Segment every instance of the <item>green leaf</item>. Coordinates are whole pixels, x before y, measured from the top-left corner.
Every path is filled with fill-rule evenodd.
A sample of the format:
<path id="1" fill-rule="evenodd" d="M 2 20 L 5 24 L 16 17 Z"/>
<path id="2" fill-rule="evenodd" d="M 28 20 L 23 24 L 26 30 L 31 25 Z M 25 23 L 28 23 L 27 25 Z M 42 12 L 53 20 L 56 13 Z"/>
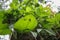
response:
<path id="1" fill-rule="evenodd" d="M 37 33 L 40 33 L 42 30 L 43 29 L 37 29 Z"/>
<path id="2" fill-rule="evenodd" d="M 15 29 L 20 31 L 21 32 L 28 32 L 32 30 L 37 26 L 37 22 L 36 18 L 32 15 L 26 15 L 26 16 L 19 19 L 14 25 L 14 27 Z"/>
<path id="3" fill-rule="evenodd" d="M 56 35 L 56 33 L 52 30 L 46 30 L 45 28 L 45 31 L 49 33 L 51 35 L 57 36 Z"/>
<path id="4" fill-rule="evenodd" d="M 38 0 L 34 0 L 35 3 L 38 3 Z"/>
<path id="5" fill-rule="evenodd" d="M 26 7 L 26 12 L 31 12 L 32 10 L 30 7 Z"/>

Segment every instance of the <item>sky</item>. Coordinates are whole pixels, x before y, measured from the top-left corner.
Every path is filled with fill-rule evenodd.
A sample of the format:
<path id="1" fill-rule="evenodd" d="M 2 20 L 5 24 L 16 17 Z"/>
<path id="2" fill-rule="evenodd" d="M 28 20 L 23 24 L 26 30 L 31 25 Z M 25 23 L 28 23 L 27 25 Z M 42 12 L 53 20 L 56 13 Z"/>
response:
<path id="1" fill-rule="evenodd" d="M 59 12 L 60 10 L 60 0 L 44 0 L 48 2 L 46 3 L 51 5 L 51 7 L 52 11 L 57 12 Z M 50 1 L 51 1 L 51 2 L 50 3 Z"/>
<path id="2" fill-rule="evenodd" d="M 53 1 L 55 5 L 60 6 L 60 0 L 51 0 Z"/>
<path id="3" fill-rule="evenodd" d="M 53 3 L 57 6 L 60 6 L 60 0 L 44 0 L 46 1 L 50 1 L 55 2 Z"/>

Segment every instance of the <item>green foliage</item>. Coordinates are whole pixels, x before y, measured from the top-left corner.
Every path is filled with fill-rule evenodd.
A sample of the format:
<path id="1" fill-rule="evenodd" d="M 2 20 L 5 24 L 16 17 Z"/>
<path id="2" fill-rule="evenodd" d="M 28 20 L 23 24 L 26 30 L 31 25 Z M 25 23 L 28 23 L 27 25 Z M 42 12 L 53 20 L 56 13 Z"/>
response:
<path id="1" fill-rule="evenodd" d="M 18 0 L 12 0 L 12 3 L 10 5 L 12 9 L 17 9 L 19 6 Z"/>
<path id="2" fill-rule="evenodd" d="M 7 28 L 3 29 L 0 29 L 0 35 L 2 35 L 11 34 L 11 30 L 9 29 L 5 29 Z"/>
<path id="3" fill-rule="evenodd" d="M 35 10 L 37 11 L 35 11 L 37 16 L 39 17 L 39 21 L 43 28 L 51 29 L 53 26 L 54 25 L 50 22 L 48 22 L 50 21 L 47 19 L 51 19 L 49 20 L 51 21 L 52 18 L 50 18 L 51 14 L 52 13 L 49 7 L 44 7 L 41 5 Z M 48 20 L 48 21 L 47 21 L 47 20 Z"/>
<path id="4" fill-rule="evenodd" d="M 3 10 L 1 11 L 0 12 L 0 35 L 10 34 L 11 32 L 11 30 L 9 30 L 8 25 L 7 23 L 3 23 L 4 17 L 4 12 L 6 11 Z"/>
<path id="5" fill-rule="evenodd" d="M 7 28 L 4 26 L 8 26 L 5 24 L 3 24 L 4 16 L 4 11 L 0 11 L 0 17 L 1 15 L 0 20 L 0 29 Z"/>
<path id="6" fill-rule="evenodd" d="M 50 16 L 51 15 L 51 11 L 49 7 L 44 7 L 41 5 L 37 8 L 36 9 L 36 15 L 38 15 L 40 17 Z"/>
<path id="7" fill-rule="evenodd" d="M 21 2 L 19 1 L 18 3 L 18 0 L 13 0 L 13 1 L 10 5 L 11 8 L 8 10 L 6 11 L 5 9 L 5 12 L 0 11 L 0 27 L 1 25 L 0 29 L 7 28 L 8 25 L 13 24 L 14 24 L 14 29 L 15 29 L 19 32 L 29 32 L 33 30 L 34 30 L 35 27 L 38 27 L 40 23 L 41 26 L 43 26 L 40 28 L 50 30 L 53 28 L 53 30 L 55 26 L 55 28 L 59 28 L 60 26 L 60 13 L 55 14 L 55 17 L 51 11 L 52 10 L 48 7 L 43 7 L 42 5 L 38 4 L 38 0 L 24 0 Z M 2 22 L 2 21 L 5 21 L 4 25 Z M 4 18 L 3 19 L 3 17 L 4 17 Z M 6 20 L 4 20 L 4 19 L 5 19 Z M 6 27 L 5 28 L 5 26 L 6 26 Z M 37 26 L 37 25 L 38 25 L 38 26 Z"/>

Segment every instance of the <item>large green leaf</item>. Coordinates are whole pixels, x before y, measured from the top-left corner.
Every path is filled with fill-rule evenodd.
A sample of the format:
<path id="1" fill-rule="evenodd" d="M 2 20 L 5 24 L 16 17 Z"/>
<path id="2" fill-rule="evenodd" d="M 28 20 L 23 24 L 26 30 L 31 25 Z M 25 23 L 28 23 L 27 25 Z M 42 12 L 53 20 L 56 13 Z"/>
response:
<path id="1" fill-rule="evenodd" d="M 19 31 L 22 32 L 28 32 L 32 30 L 37 26 L 37 22 L 36 18 L 32 15 L 26 15 L 26 16 L 21 18 L 14 24 L 14 28 Z"/>

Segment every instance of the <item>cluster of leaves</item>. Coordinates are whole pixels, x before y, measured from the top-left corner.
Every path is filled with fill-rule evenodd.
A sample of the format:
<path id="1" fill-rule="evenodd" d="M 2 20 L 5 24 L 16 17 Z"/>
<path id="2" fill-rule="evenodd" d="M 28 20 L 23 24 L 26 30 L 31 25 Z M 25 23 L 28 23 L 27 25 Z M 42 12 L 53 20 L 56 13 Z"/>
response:
<path id="1" fill-rule="evenodd" d="M 20 2 L 20 1 L 17 0 L 13 0 L 13 2 L 10 5 L 11 8 L 3 13 L 3 12 L 0 12 L 1 14 L 0 15 L 1 15 L 0 20 L 1 21 L 0 23 L 1 27 L 3 27 L 3 24 L 1 23 L 2 22 L 2 19 L 1 18 L 2 18 L 2 15 L 1 14 L 3 14 L 5 18 L 3 18 L 4 23 L 7 23 L 9 26 L 10 24 L 14 24 L 14 29 L 16 29 L 18 32 L 21 32 L 22 31 L 22 32 L 26 32 L 27 31 L 29 32 L 30 30 L 33 30 L 35 28 L 35 25 L 37 27 L 39 26 L 39 23 L 42 27 L 40 27 L 40 29 L 42 28 L 42 29 L 52 30 L 52 27 L 54 29 L 60 27 L 59 23 L 60 24 L 60 13 L 58 13 L 53 15 L 52 11 L 51 10 L 49 7 L 44 7 L 38 3 L 38 0 L 24 0 Z M 4 24 L 4 27 L 5 27 L 5 24 Z M 48 32 L 50 33 L 49 31 Z M 29 21 L 31 21 L 29 22 Z M 29 28 L 27 29 L 27 28 Z M 7 26 L 6 27 L 7 27 Z M 28 26 L 28 27 L 27 26 Z M 26 28 L 27 27 L 27 28 Z M 1 33 L 1 32 L 0 32 Z"/>
<path id="2" fill-rule="evenodd" d="M 5 18 L 4 15 L 4 11 L 2 11 L 4 10 L 0 11 L 0 33 L 1 35 L 10 34 L 11 32 L 8 26 L 8 24 L 3 22 Z"/>

